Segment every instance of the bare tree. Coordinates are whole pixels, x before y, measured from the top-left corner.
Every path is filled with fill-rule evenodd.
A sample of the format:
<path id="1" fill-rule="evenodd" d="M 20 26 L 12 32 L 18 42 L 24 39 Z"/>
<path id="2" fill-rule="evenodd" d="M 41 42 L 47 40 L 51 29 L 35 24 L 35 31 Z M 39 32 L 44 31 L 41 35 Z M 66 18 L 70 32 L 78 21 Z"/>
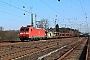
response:
<path id="1" fill-rule="evenodd" d="M 14 41 L 18 40 L 16 39 L 19 38 L 18 33 L 19 35 L 19 30 L 6 30 L 8 31 L 4 31 L 4 40 Z"/>
<path id="2" fill-rule="evenodd" d="M 37 26 L 38 28 L 47 29 L 49 26 L 48 19 L 43 19 L 39 21 L 38 20 Z"/>
<path id="3" fill-rule="evenodd" d="M 0 30 L 0 42 L 2 42 L 3 38 L 4 33 L 3 35 L 3 29 L 4 29 L 1 25 Z"/>
<path id="4" fill-rule="evenodd" d="M 5 30 L 4 29 L 1 25 L 0 30 L 1 31 Z"/>
<path id="5" fill-rule="evenodd" d="M 19 41 L 19 37 L 18 33 L 19 35 L 19 30 L 6 30 L 4 31 L 0 31 L 0 42 L 5 41 Z"/>

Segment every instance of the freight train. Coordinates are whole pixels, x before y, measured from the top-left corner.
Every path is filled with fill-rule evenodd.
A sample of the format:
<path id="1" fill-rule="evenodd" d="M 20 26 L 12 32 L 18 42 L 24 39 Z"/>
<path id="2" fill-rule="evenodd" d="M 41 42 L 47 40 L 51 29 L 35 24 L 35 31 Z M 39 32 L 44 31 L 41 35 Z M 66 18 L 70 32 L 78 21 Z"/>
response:
<path id="1" fill-rule="evenodd" d="M 31 26 L 22 26 L 20 29 L 20 35 L 19 33 L 20 37 L 19 37 L 21 41 L 23 41 L 27 40 L 25 41 L 30 40 L 39 40 L 44 39 L 57 38 L 67 38 L 72 37 L 77 35 L 69 33 L 61 32 L 46 32 L 45 29 L 35 28 Z"/>

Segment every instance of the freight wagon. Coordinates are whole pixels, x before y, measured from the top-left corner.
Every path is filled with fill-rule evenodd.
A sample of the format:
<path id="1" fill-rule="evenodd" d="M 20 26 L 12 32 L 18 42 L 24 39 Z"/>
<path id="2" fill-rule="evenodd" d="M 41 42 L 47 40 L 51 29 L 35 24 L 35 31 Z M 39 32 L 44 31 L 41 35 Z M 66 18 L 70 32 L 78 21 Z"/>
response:
<path id="1" fill-rule="evenodd" d="M 58 38 L 59 38 L 59 33 L 57 32 L 48 32 L 47 35 L 47 39 Z"/>
<path id="2" fill-rule="evenodd" d="M 62 38 L 67 38 L 72 37 L 72 34 L 70 33 L 63 32 L 59 32 L 59 37 Z"/>

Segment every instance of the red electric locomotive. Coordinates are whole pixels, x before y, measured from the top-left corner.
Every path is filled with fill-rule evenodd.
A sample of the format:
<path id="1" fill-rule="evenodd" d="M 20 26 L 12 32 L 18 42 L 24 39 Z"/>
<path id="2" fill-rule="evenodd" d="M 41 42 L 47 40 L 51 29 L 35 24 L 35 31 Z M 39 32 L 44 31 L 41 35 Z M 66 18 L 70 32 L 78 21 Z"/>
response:
<path id="1" fill-rule="evenodd" d="M 27 40 L 31 40 L 44 39 L 46 38 L 46 34 L 44 29 L 36 28 L 35 28 L 31 26 L 26 26 L 25 28 L 23 25 L 20 29 L 20 40 L 22 41 Z"/>

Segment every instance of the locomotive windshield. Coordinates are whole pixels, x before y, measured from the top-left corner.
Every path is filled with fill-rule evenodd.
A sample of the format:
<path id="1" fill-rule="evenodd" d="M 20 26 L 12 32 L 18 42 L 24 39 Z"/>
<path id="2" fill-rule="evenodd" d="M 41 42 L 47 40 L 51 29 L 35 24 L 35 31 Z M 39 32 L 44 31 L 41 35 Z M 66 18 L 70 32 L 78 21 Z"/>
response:
<path id="1" fill-rule="evenodd" d="M 23 27 L 19 30 L 22 31 L 29 31 L 29 28 L 25 27 Z"/>

